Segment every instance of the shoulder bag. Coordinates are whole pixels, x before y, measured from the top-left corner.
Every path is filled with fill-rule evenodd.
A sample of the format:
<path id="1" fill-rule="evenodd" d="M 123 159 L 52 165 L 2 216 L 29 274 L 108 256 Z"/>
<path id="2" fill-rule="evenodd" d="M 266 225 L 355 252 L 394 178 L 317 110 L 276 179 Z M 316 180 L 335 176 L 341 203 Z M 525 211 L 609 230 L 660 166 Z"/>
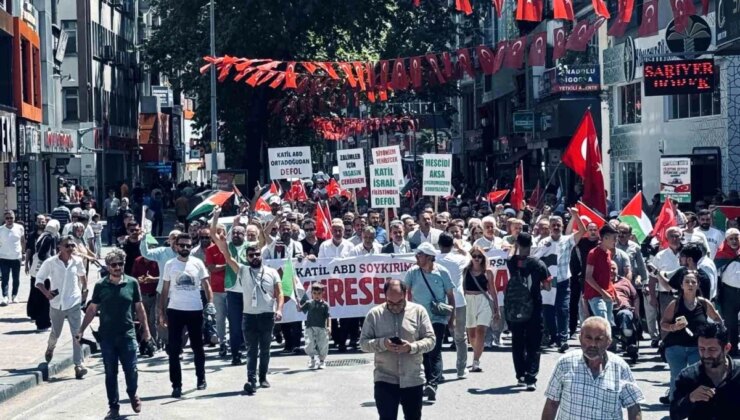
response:
<path id="1" fill-rule="evenodd" d="M 452 306 L 444 302 L 438 300 L 432 289 L 429 284 L 423 271 L 420 267 L 419 270 L 427 287 L 429 290 L 433 298 L 431 305 L 431 312 L 435 315 L 448 317 L 453 313 L 454 309 Z"/>

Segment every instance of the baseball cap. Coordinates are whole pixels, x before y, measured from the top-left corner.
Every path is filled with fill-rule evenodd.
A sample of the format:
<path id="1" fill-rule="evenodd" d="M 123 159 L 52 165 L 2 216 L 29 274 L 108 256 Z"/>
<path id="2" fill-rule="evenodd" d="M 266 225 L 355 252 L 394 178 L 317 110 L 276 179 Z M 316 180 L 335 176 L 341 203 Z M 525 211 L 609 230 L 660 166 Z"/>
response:
<path id="1" fill-rule="evenodd" d="M 434 246 L 427 242 L 424 242 L 418 246 L 415 253 L 418 254 L 422 253 L 431 256 L 436 256 L 437 254 L 436 250 L 435 250 Z"/>
<path id="2" fill-rule="evenodd" d="M 279 197 L 275 196 L 271 197 L 270 198 L 268 201 L 268 204 L 272 205 L 273 204 L 280 204 L 281 201 Z"/>

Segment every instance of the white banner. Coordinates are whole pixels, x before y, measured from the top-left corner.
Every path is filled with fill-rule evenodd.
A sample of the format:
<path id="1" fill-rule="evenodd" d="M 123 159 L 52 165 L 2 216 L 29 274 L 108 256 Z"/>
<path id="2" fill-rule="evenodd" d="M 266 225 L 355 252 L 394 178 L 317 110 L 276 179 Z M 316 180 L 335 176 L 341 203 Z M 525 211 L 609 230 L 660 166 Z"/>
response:
<path id="1" fill-rule="evenodd" d="M 401 187 L 404 185 L 404 181 L 402 160 L 402 156 L 398 145 L 393 145 L 395 146 L 380 147 L 372 149 L 373 159 L 373 164 L 378 165 L 396 165 L 397 170 L 396 171 L 399 177 L 398 182 L 398 186 Z"/>
<path id="2" fill-rule="evenodd" d="M 393 255 L 382 254 L 345 258 L 321 259 L 311 262 L 305 259 L 301 262 L 293 261 L 294 268 L 304 290 L 310 294 L 311 283 L 318 282 L 325 286 L 324 300 L 329 304 L 331 318 L 337 319 L 341 318 L 364 317 L 372 307 L 385 302 L 383 287 L 386 281 L 393 279 L 404 280 L 407 271 L 417 264 L 414 254 Z M 503 296 L 509 277 L 506 265 L 506 251 L 492 250 L 487 252 L 491 266 L 495 273 L 495 283 L 498 293 L 499 304 L 503 306 Z M 295 297 L 285 301 L 283 312 L 283 322 L 304 321 L 306 316 L 296 310 Z M 264 264 L 282 271 L 284 260 L 278 259 L 264 260 Z"/>
<path id="3" fill-rule="evenodd" d="M 355 149 L 337 150 L 337 157 L 339 172 L 339 179 L 342 187 L 346 189 L 353 188 L 365 188 L 366 183 L 364 152 L 362 148 Z"/>
<path id="4" fill-rule="evenodd" d="M 440 196 L 444 197 L 450 195 L 452 187 L 451 181 L 452 175 L 452 155 L 448 154 L 425 154 L 423 157 L 423 165 L 422 194 L 425 196 Z"/>
<path id="5" fill-rule="evenodd" d="M 311 154 L 310 147 L 304 146 L 302 147 L 295 147 L 273 148 L 268 148 L 268 156 L 270 171 L 270 179 L 275 180 L 294 178 L 311 178 L 313 175 Z"/>
<path id="6" fill-rule="evenodd" d="M 660 187 L 661 201 L 665 201 L 665 197 L 669 197 L 680 203 L 687 203 L 691 202 L 691 158 L 660 158 Z"/>
<path id="7" fill-rule="evenodd" d="M 400 208 L 400 187 L 398 181 L 398 168 L 394 165 L 370 165 L 370 187 L 371 207 L 376 208 Z"/>

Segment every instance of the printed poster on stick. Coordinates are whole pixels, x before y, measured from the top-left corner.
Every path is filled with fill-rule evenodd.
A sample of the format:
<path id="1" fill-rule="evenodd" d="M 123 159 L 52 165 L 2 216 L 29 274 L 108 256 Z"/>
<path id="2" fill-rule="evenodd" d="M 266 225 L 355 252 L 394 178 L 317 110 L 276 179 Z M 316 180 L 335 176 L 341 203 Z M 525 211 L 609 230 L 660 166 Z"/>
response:
<path id="1" fill-rule="evenodd" d="M 270 173 L 270 179 L 275 180 L 294 178 L 311 178 L 313 175 L 311 153 L 309 145 L 300 147 L 268 148 L 268 154 Z"/>
<path id="2" fill-rule="evenodd" d="M 398 169 L 396 165 L 370 165 L 370 185 L 371 207 L 376 208 L 396 208 L 400 207 L 400 190 L 398 180 Z"/>
<path id="3" fill-rule="evenodd" d="M 660 158 L 660 187 L 661 201 L 665 201 L 666 197 L 670 197 L 677 202 L 682 203 L 687 203 L 691 202 L 691 158 Z"/>
<path id="4" fill-rule="evenodd" d="M 425 196 L 439 196 L 444 197 L 450 195 L 452 186 L 451 184 L 452 170 L 452 156 L 449 154 L 425 154 L 423 157 L 423 183 L 422 194 Z"/>
<path id="5" fill-rule="evenodd" d="M 380 147 L 372 149 L 373 159 L 373 164 L 378 165 L 396 165 L 396 172 L 398 176 L 398 185 L 400 189 L 404 184 L 403 168 L 402 161 L 402 157 L 399 146 L 395 144 L 395 146 Z"/>
<path id="6" fill-rule="evenodd" d="M 355 149 L 337 150 L 337 157 L 340 181 L 343 188 L 347 189 L 354 188 L 364 188 L 366 185 L 366 180 L 364 158 L 364 150 L 360 148 Z"/>

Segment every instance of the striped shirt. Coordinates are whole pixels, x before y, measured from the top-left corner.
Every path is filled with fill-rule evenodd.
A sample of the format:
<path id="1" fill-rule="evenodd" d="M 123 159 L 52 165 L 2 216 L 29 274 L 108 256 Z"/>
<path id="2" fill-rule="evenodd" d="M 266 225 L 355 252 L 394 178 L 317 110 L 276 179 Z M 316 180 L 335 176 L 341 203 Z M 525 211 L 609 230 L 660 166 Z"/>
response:
<path id="1" fill-rule="evenodd" d="M 51 214 L 51 218 L 58 221 L 60 225 L 60 232 L 64 228 L 66 224 L 70 222 L 71 218 L 71 213 L 69 209 L 63 205 L 59 205 L 61 206 L 54 208 Z"/>

